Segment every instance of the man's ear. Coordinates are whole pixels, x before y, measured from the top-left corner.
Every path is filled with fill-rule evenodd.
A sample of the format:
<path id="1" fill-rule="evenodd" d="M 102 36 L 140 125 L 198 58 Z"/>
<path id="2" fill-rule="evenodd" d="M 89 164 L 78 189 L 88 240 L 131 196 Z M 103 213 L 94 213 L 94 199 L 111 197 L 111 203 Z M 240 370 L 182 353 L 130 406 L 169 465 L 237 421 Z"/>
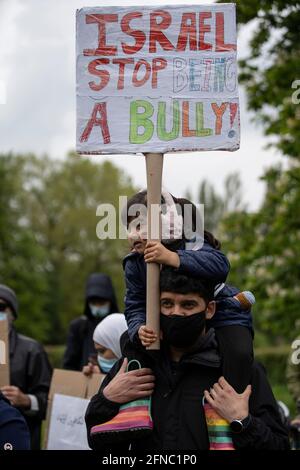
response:
<path id="1" fill-rule="evenodd" d="M 208 320 L 212 319 L 215 313 L 216 309 L 216 302 L 214 301 L 210 301 L 207 306 L 205 314 L 206 318 L 206 320 Z"/>

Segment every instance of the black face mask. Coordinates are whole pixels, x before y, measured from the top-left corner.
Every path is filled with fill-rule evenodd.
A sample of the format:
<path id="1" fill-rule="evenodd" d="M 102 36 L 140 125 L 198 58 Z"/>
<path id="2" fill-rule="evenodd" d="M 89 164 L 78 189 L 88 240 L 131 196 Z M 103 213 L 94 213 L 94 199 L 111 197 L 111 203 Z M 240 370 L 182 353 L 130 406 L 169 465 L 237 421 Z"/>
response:
<path id="1" fill-rule="evenodd" d="M 181 348 L 185 348 L 194 344 L 203 331 L 205 327 L 206 318 L 205 317 L 205 311 L 202 311 L 189 316 L 179 316 L 177 315 L 169 316 L 162 314 L 160 316 L 160 326 L 163 333 L 163 339 L 166 343 L 175 347 Z"/>

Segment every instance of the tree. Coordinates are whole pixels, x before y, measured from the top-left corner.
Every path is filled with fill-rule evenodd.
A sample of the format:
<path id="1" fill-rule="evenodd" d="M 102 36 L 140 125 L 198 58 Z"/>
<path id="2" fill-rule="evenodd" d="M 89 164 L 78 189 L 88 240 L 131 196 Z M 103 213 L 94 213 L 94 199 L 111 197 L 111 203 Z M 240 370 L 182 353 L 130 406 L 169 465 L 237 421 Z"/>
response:
<path id="1" fill-rule="evenodd" d="M 204 180 L 200 183 L 198 200 L 200 204 L 204 204 L 204 211 L 205 229 L 216 234 L 219 232 L 219 225 L 225 214 L 233 212 L 239 212 L 245 209 L 245 205 L 242 200 L 242 184 L 238 173 L 232 173 L 225 177 L 223 194 L 218 194 L 213 185 L 208 180 Z"/>
<path id="2" fill-rule="evenodd" d="M 230 174 L 225 178 L 224 187 L 224 194 L 223 211 L 225 214 L 233 212 L 237 212 L 245 210 L 246 206 L 243 200 L 243 192 L 242 183 L 240 178 L 239 173 L 235 172 L 235 173 Z"/>
<path id="3" fill-rule="evenodd" d="M 240 78 L 246 89 L 249 109 L 253 111 L 255 121 L 262 124 L 266 136 L 270 137 L 270 145 L 274 146 L 284 155 L 289 157 L 287 170 L 280 165 L 266 171 L 262 178 L 266 184 L 266 195 L 261 208 L 256 214 L 242 213 L 237 217 L 229 216 L 223 221 L 222 230 L 225 247 L 231 254 L 231 279 L 238 280 L 245 284 L 239 287 L 253 289 L 258 301 L 254 310 L 257 328 L 274 339 L 289 340 L 297 334 L 299 311 L 298 307 L 300 270 L 299 266 L 300 242 L 299 210 L 300 198 L 299 192 L 300 170 L 299 161 L 300 151 L 300 112 L 298 95 L 293 87 L 296 80 L 300 78 L 300 45 L 299 40 L 300 4 L 298 0 L 289 1 L 277 0 L 240 0 L 236 2 L 238 19 L 240 26 L 252 22 L 254 26 L 250 43 L 250 51 L 248 57 L 240 62 L 241 71 Z"/>
<path id="4" fill-rule="evenodd" d="M 123 307 L 124 285 L 122 267 L 122 258 L 128 251 L 127 240 L 98 240 L 96 233 L 96 227 L 99 219 L 96 215 L 97 206 L 102 203 L 112 203 L 118 216 L 119 195 L 131 196 L 134 191 L 130 178 L 121 170 L 108 161 L 95 165 L 91 160 L 72 153 L 65 159 L 57 160 L 46 157 L 38 158 L 33 155 L 5 155 L 0 157 L 0 175 L 2 183 L 0 189 L 0 280 L 14 288 L 20 298 L 21 310 L 19 325 L 22 332 L 49 343 L 61 343 L 65 341 L 66 331 L 71 320 L 83 313 L 84 297 L 84 288 L 87 276 L 92 272 L 104 272 L 111 276 L 115 287 L 121 312 Z"/>
<path id="5" fill-rule="evenodd" d="M 222 216 L 223 210 L 223 201 L 222 197 L 218 194 L 211 183 L 207 180 L 203 180 L 200 184 L 199 189 L 199 193 L 198 200 L 200 204 L 204 204 L 204 219 L 205 229 L 211 232 L 216 233 L 218 228 L 219 222 Z"/>
<path id="6" fill-rule="evenodd" d="M 300 0 L 236 0 L 237 16 L 240 26 L 254 21 L 255 25 L 250 43 L 250 51 L 249 56 L 240 61 L 241 72 L 239 81 L 245 85 L 248 99 L 248 106 L 254 113 L 255 120 L 263 124 L 266 135 L 276 137 L 270 142 L 283 154 L 299 160 L 300 154 L 300 111 L 299 94 L 293 86 L 300 88 L 300 46 L 299 35 L 300 13 Z"/>
<path id="7" fill-rule="evenodd" d="M 0 278 L 0 282 L 10 286 L 16 292 L 20 306 L 20 311 L 17 323 L 18 327 L 23 333 L 37 338 L 42 341 L 46 339 L 49 332 L 47 320 L 43 313 L 47 289 L 47 284 L 43 272 L 46 259 L 46 252 L 37 242 L 35 235 L 28 223 L 23 203 L 26 195 L 25 189 L 24 168 L 27 157 L 8 155 L 0 155 Z"/>
<path id="8" fill-rule="evenodd" d="M 237 284 L 242 289 L 249 289 L 253 291 L 257 301 L 254 311 L 255 327 L 269 337 L 284 341 L 293 339 L 299 327 L 299 290 L 300 268 L 299 262 L 300 252 L 300 220 L 299 216 L 300 198 L 300 170 L 298 166 L 287 171 L 278 166 L 269 170 L 263 178 L 266 182 L 267 188 L 265 199 L 260 210 L 254 214 L 245 213 L 228 215 L 222 222 L 222 235 L 223 247 L 231 262 L 230 282 Z"/>
<path id="9" fill-rule="evenodd" d="M 32 182 L 28 201 L 31 227 L 48 254 L 47 272 L 48 286 L 48 300 L 46 308 L 46 313 L 50 321 L 52 334 L 49 340 L 53 343 L 62 342 L 65 338 L 66 330 L 71 319 L 83 313 L 84 295 L 84 288 L 87 276 L 92 272 L 104 272 L 112 277 L 121 310 L 123 306 L 124 285 L 122 267 L 122 259 L 128 250 L 127 241 L 115 239 L 98 240 L 96 233 L 96 227 L 99 220 L 96 215 L 96 209 L 100 203 L 111 203 L 115 208 L 118 216 L 119 195 L 131 195 L 134 191 L 130 178 L 110 162 L 105 160 L 102 164 L 95 164 L 89 159 L 81 157 L 74 153 L 70 153 L 66 159 L 61 162 L 45 159 L 39 162 L 39 171 L 36 185 L 33 181 L 32 171 L 29 167 L 29 178 Z"/>

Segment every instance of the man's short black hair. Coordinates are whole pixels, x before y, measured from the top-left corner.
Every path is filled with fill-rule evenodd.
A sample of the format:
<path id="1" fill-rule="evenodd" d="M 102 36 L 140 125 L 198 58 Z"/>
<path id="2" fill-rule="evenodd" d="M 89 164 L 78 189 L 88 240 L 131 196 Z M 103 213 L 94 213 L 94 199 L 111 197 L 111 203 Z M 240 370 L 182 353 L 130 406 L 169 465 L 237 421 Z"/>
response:
<path id="1" fill-rule="evenodd" d="M 182 274 L 179 273 L 172 268 L 163 268 L 160 275 L 160 292 L 165 291 L 177 293 L 182 294 L 195 293 L 204 299 L 207 303 L 214 299 L 214 293 L 215 283 L 210 282 L 193 277 Z"/>

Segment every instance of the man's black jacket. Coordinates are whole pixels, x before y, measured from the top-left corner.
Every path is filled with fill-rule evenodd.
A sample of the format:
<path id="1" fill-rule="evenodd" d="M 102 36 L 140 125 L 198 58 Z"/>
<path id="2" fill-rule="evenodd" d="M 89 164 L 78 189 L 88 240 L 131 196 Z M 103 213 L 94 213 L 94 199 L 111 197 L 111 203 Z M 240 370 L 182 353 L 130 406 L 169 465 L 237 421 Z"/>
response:
<path id="1" fill-rule="evenodd" d="M 41 428 L 41 424 L 46 414 L 48 395 L 51 380 L 52 370 L 46 353 L 41 345 L 36 341 L 28 337 L 18 334 L 13 326 L 10 332 L 10 381 L 11 385 L 19 387 L 23 393 L 34 395 L 38 402 L 39 410 L 35 412 L 20 410 L 24 416 L 30 431 L 31 437 L 31 449 L 40 449 Z"/>
<path id="2" fill-rule="evenodd" d="M 170 361 L 167 351 L 162 347 L 159 357 L 147 359 L 156 377 L 155 388 L 152 398 L 152 415 L 154 427 L 151 437 L 139 441 L 131 442 L 131 450 L 145 451 L 168 450 L 209 450 L 209 443 L 202 401 L 204 390 L 210 388 L 221 376 L 220 360 L 212 328 L 200 341 L 197 349 L 194 353 L 183 356 L 179 363 L 175 364 Z M 251 384 L 252 390 L 249 405 L 252 420 L 249 426 L 243 433 L 233 435 L 233 441 L 236 449 L 289 449 L 287 430 L 281 422 L 277 405 L 262 366 L 254 362 Z M 106 422 L 111 419 L 118 413 L 119 405 L 108 400 L 104 396 L 102 391 L 108 383 L 117 374 L 123 360 L 120 360 L 104 380 L 97 395 L 92 398 L 86 413 L 86 420 L 89 444 L 94 450 L 107 450 L 108 446 L 103 447 L 101 443 L 90 438 L 90 430 L 94 425 Z M 132 343 L 127 339 L 122 346 L 126 356 L 132 355 Z M 142 351 L 135 349 L 136 357 L 142 359 L 145 365 Z M 130 443 L 126 443 L 122 450 L 127 450 Z M 111 445 L 108 450 L 113 451 L 115 446 Z M 117 444 L 116 448 L 120 451 L 121 447 Z"/>

